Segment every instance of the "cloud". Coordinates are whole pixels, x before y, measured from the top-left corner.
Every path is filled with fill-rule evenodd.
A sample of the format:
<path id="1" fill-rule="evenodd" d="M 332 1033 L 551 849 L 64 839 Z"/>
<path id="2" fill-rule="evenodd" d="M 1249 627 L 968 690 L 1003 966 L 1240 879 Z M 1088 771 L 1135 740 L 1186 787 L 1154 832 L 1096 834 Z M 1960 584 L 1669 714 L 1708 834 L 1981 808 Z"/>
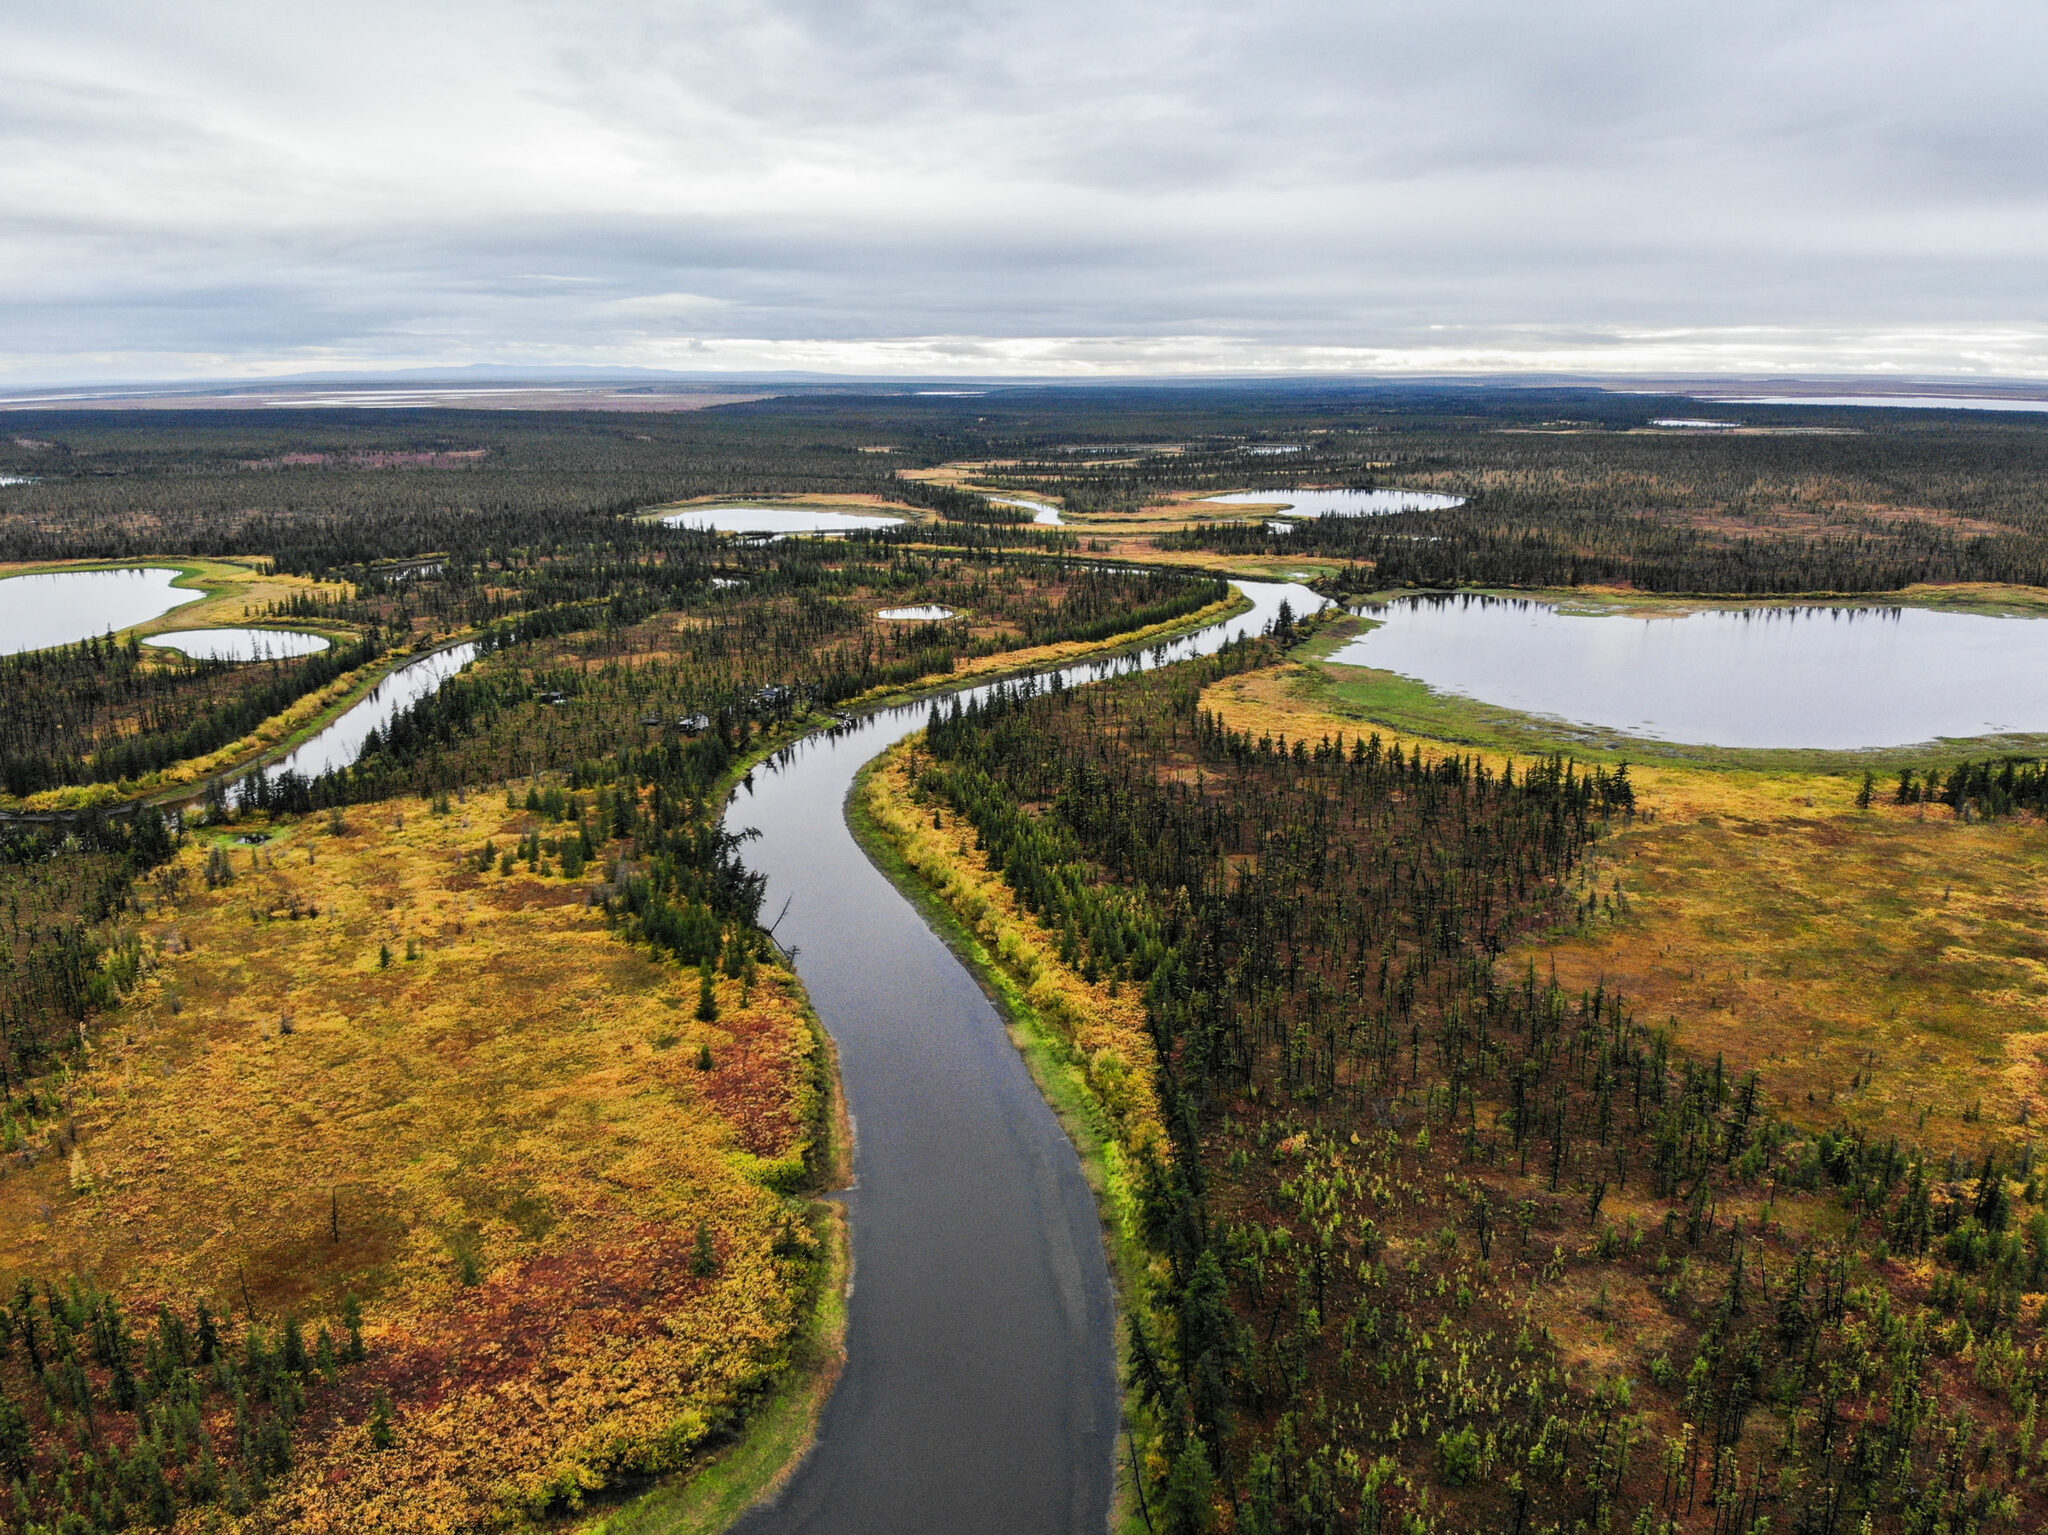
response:
<path id="1" fill-rule="evenodd" d="M 201 0 L 170 12 L 80 0 L 11 18 L 0 102 L 0 375 L 15 381 L 435 362 L 597 362 L 812 357 L 966 370 L 988 355 L 1037 369 L 1351 367 L 1563 367 L 1664 369 L 1679 355 L 1758 367 L 2041 371 L 2040 262 L 2048 247 L 2048 110 L 2032 76 L 2048 40 L 2048 12 L 2016 3 L 1726 3 L 1713 7 L 1463 0 L 1266 5 L 1055 0 L 584 0 L 301 8 Z"/>

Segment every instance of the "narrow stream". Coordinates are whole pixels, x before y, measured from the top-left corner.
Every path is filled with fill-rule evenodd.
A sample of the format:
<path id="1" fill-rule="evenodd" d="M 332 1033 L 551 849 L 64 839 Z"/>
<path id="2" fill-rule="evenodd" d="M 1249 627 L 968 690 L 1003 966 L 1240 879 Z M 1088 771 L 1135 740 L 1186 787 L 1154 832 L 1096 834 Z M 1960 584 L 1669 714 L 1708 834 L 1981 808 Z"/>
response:
<path id="1" fill-rule="evenodd" d="M 856 1137 L 855 1186 L 847 1195 L 855 1265 L 844 1374 L 824 1412 L 817 1445 L 777 1499 L 756 1508 L 734 1527 L 745 1535 L 994 1535 L 1107 1530 L 1119 1421 L 1112 1289 L 1098 1214 L 1075 1152 L 975 979 L 857 846 L 843 805 L 859 768 L 928 721 L 930 701 L 877 714 L 796 743 L 754 773 L 728 810 L 728 825 L 761 831 L 743 856 L 770 879 L 765 912 L 781 941 L 796 951 L 796 968 L 837 1047 Z M 1254 609 L 1168 646 L 1064 672 L 1076 684 L 1213 651 L 1229 639 L 1265 628 L 1284 599 L 1304 615 L 1323 601 L 1300 585 L 1239 582 Z"/>

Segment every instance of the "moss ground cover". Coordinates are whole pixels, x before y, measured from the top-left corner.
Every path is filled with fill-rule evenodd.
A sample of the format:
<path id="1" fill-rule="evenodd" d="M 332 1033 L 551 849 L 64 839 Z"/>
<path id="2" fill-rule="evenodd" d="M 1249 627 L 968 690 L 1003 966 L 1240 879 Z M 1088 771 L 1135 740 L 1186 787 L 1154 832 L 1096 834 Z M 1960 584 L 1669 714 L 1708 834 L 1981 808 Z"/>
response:
<path id="1" fill-rule="evenodd" d="M 1649 1017 L 1670 1020 L 1683 1047 L 1759 1072 L 1767 1089 L 1795 1120 L 1856 1123 L 1939 1147 L 1975 1147 L 1989 1136 L 2019 1146 L 2048 1108 L 2048 973 L 2041 934 L 2048 911 L 2048 830 L 2035 818 L 1964 822 L 1945 804 L 1894 806 L 1885 777 L 1871 806 L 1859 808 L 1860 773 L 1649 765 L 1632 768 L 1643 815 L 1601 845 L 1579 874 L 1579 894 L 1598 903 L 1594 916 L 1530 950 L 1568 986 L 1617 986 Z M 1374 731 L 1369 714 L 1333 711 L 1313 669 L 1283 667 L 1224 680 L 1204 700 L 1236 728 L 1293 740 Z M 1444 745 L 1412 732 L 1376 727 L 1387 743 Z"/>
<path id="2" fill-rule="evenodd" d="M 818 1039 L 792 978 L 770 962 L 702 982 L 625 945 L 589 902 L 592 885 L 511 857 L 534 817 L 481 795 L 439 814 L 405 799 L 280 828 L 260 845 L 191 846 L 159 881 L 139 931 L 152 963 L 127 1002 L 94 1026 L 92 1069 L 71 1077 L 63 1109 L 0 1179 L 0 1276 L 90 1274 L 135 1311 L 207 1301 L 215 1312 L 336 1325 L 352 1296 L 364 1309 L 369 1357 L 310 1405 L 259 1515 L 265 1529 L 465 1529 L 559 1513 L 608 1483 L 686 1466 L 775 1375 L 800 1340 L 821 1237 L 802 1199 L 822 1088 Z M 390 1445 L 378 1449 L 371 1421 L 379 1395 L 389 1398 Z M 195 1528 L 235 1522 L 217 1503 L 182 1515 Z"/>
<path id="3" fill-rule="evenodd" d="M 2048 1234 L 2035 1147 L 1991 1144 L 1966 1156 L 1783 1103 L 1765 1076 L 1693 1047 L 1615 985 L 1553 983 L 1544 954 L 1559 939 L 1632 919 L 1604 878 L 1654 796 L 1611 771 L 1491 763 L 1409 743 L 1235 727 L 1212 704 L 1258 658 L 1249 651 L 1096 688 L 1018 696 L 932 727 L 925 787 L 942 819 L 970 821 L 988 863 L 1057 941 L 1055 965 L 1142 984 L 1169 1156 L 1134 1179 L 1154 1283 L 1129 1340 L 1150 1519 L 1168 1530 L 1637 1530 L 1672 1535 L 1766 1528 L 1985 1531 L 2039 1527 L 2043 1494 L 2041 1298 L 2048 1285 Z M 1755 811 L 1802 788 L 1724 774 L 1692 792 Z"/>

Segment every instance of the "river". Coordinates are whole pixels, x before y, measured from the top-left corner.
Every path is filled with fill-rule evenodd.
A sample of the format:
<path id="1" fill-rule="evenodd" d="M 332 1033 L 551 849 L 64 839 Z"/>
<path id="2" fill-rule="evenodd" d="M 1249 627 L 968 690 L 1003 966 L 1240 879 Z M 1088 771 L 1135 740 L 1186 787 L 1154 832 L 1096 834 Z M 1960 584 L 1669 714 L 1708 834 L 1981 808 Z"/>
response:
<path id="1" fill-rule="evenodd" d="M 855 1258 L 844 1373 L 823 1415 L 816 1447 L 776 1499 L 756 1508 L 735 1527 L 746 1535 L 1043 1535 L 1107 1530 L 1120 1422 L 1112 1289 L 1098 1213 L 1075 1152 L 975 979 L 859 848 L 845 820 L 844 803 L 859 768 L 928 721 L 930 702 L 879 713 L 796 743 L 754 773 L 728 811 L 728 825 L 761 831 L 744 856 L 770 879 L 765 910 L 788 947 L 819 1016 L 836 1041 L 855 1137 L 855 1185 L 846 1195 Z M 1065 680 L 1082 684 L 1136 664 L 1185 659 L 1267 626 L 1284 598 L 1301 614 L 1322 604 L 1303 586 L 1242 582 L 1252 611 L 1132 660 L 1069 668 Z"/>

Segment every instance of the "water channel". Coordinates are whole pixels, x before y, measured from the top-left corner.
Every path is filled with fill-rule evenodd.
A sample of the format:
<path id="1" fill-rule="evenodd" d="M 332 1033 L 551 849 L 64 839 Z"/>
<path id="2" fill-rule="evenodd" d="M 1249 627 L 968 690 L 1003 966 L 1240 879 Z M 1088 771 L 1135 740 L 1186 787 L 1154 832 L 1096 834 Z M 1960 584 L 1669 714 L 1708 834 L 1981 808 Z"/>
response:
<path id="1" fill-rule="evenodd" d="M 1114 1303 L 1097 1210 L 1074 1151 L 976 980 L 859 848 L 845 821 L 844 801 L 860 767 L 928 721 L 929 702 L 878 713 L 796 743 L 754 773 L 727 812 L 730 827 L 760 829 L 744 857 L 770 878 L 765 908 L 785 945 L 837 1047 L 856 1134 L 855 1186 L 847 1195 L 855 1259 L 844 1374 L 825 1410 L 816 1447 L 779 1496 L 735 1527 L 746 1535 L 1045 1535 L 1106 1529 L 1120 1416 L 1114 1354 Z M 1305 614 L 1322 600 L 1302 586 L 1239 582 L 1253 610 L 1141 657 L 1065 670 L 1072 684 L 1203 653 L 1269 624 L 1283 599 Z"/>
<path id="2" fill-rule="evenodd" d="M 309 779 L 354 763 L 371 731 L 387 725 L 396 715 L 437 690 L 445 679 L 452 677 L 476 657 L 476 645 L 467 642 L 429 652 L 399 667 L 380 680 L 370 692 L 284 758 L 240 776 L 244 779 L 258 775 L 275 776 L 288 771 Z"/>
<path id="3" fill-rule="evenodd" d="M 1571 613 L 1541 602 L 1475 596 L 1403 598 L 1373 612 L 1382 624 L 1332 654 L 1330 661 L 1391 671 L 1484 703 L 1659 740 L 1739 748 L 1871 748 L 2048 729 L 2048 620 L 1892 606 L 1761 606 L 1705 609 L 1667 616 Z"/>
<path id="4" fill-rule="evenodd" d="M 306 632 L 245 628 L 211 628 L 157 633 L 144 637 L 143 644 L 170 648 L 192 658 L 242 661 L 279 659 L 309 655 L 328 649 L 331 641 L 320 635 Z"/>
<path id="5" fill-rule="evenodd" d="M 761 832 L 744 856 L 769 878 L 766 908 L 837 1048 L 855 1136 L 855 1186 L 846 1193 L 856 1263 L 847 1334 L 848 1364 L 825 1410 L 816 1447 L 775 1499 L 751 1511 L 736 1528 L 750 1535 L 1042 1535 L 1105 1530 L 1113 1493 L 1120 1410 L 1114 1344 L 1114 1301 L 1099 1216 L 1075 1152 L 977 981 L 857 845 L 845 819 L 846 794 L 862 765 L 927 722 L 931 701 L 859 718 L 796 742 L 756 770 L 736 794 L 726 821 Z M 369 732 L 468 664 L 475 647 L 461 644 L 413 661 L 269 772 L 314 773 L 352 763 Z M 1262 631 L 1284 601 L 1305 614 L 1323 601 L 1301 585 L 1241 582 L 1251 610 L 1172 643 L 1060 672 L 1073 685 L 1211 652 L 1233 637 Z"/>
<path id="6" fill-rule="evenodd" d="M 180 573 L 177 569 L 147 567 L 108 570 L 43 572 L 8 577 L 0 582 L 0 656 L 54 647 L 134 627 L 206 596 L 203 591 L 172 586 Z"/>

